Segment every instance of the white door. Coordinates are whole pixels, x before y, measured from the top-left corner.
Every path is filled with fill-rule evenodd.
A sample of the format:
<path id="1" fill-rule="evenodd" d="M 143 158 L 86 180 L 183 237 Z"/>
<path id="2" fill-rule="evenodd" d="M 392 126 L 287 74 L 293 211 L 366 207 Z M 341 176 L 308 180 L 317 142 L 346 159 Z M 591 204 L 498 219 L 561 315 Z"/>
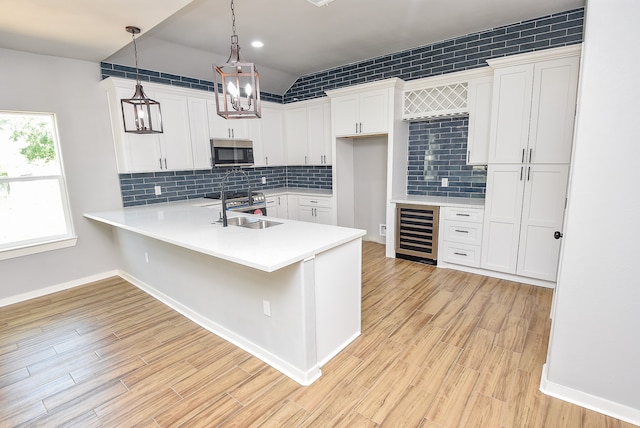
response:
<path id="1" fill-rule="evenodd" d="M 517 274 L 519 275 L 551 281 L 555 281 L 557 272 L 560 247 L 560 240 L 554 238 L 554 231 L 562 231 L 565 206 L 569 165 L 532 165 L 526 167 L 525 187 L 519 243 Z"/>
<path id="2" fill-rule="evenodd" d="M 350 136 L 358 134 L 359 102 L 359 98 L 357 94 L 355 95 L 351 95 L 333 98 L 332 101 L 332 110 L 334 131 L 336 136 Z"/>
<path id="3" fill-rule="evenodd" d="M 287 165 L 305 165 L 309 163 L 307 145 L 307 111 L 305 107 L 285 110 L 285 141 L 287 156 Z"/>
<path id="4" fill-rule="evenodd" d="M 383 134 L 388 132 L 388 122 L 389 118 L 388 109 L 388 89 L 372 91 L 360 94 L 359 107 L 360 110 L 359 115 L 359 134 Z"/>
<path id="5" fill-rule="evenodd" d="M 569 163 L 570 161 L 575 116 L 579 65 L 579 57 L 573 57 L 541 62 L 535 65 L 529 144 L 528 162 L 540 164 L 561 163 Z"/>
<path id="6" fill-rule="evenodd" d="M 526 152 L 528 141 L 533 81 L 534 64 L 527 64 L 499 69 L 494 72 L 489 153 L 489 163 L 509 163 L 513 164 L 525 162 Z"/>
<path id="7" fill-rule="evenodd" d="M 489 165 L 487 180 L 487 190 L 485 202 L 485 213 L 481 257 L 481 267 L 491 270 L 515 274 L 516 270 L 524 188 L 525 166 L 521 165 Z"/>
<path id="8" fill-rule="evenodd" d="M 161 103 L 161 107 L 163 126 L 163 132 L 160 136 L 161 146 L 163 153 L 163 164 L 164 168 L 170 170 L 193 169 L 193 157 L 192 152 L 187 97 L 180 95 L 167 94 L 157 93 L 157 101 Z"/>
<path id="9" fill-rule="evenodd" d="M 194 168 L 197 169 L 207 169 L 212 167 L 207 107 L 207 100 L 203 98 L 188 97 L 188 107 L 190 130 Z"/>

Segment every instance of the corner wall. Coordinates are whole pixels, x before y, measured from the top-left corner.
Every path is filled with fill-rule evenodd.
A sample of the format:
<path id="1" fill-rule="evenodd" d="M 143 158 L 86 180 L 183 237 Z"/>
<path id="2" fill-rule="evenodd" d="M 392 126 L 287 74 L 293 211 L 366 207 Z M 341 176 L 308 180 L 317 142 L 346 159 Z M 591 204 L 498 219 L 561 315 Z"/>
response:
<path id="1" fill-rule="evenodd" d="M 106 97 L 98 85 L 100 79 L 98 64 L 94 63 L 33 54 L 0 48 L 0 110 L 52 112 L 56 114 L 62 155 L 66 176 L 74 228 L 78 239 L 77 245 L 73 247 L 0 261 L 0 306 L 62 288 L 73 286 L 115 271 L 117 267 L 116 254 L 111 241 L 111 231 L 84 218 L 82 213 L 113 209 L 121 207 L 118 178 Z"/>
<path id="2" fill-rule="evenodd" d="M 640 282 L 638 272 L 638 244 L 640 240 L 640 193 L 634 189 L 640 155 L 638 140 L 640 133 L 640 87 L 637 82 L 640 59 L 636 53 L 640 32 L 637 22 L 640 11 L 640 2 L 632 0 L 589 0 L 582 60 L 576 127 L 568 203 L 548 356 L 541 388 L 546 393 L 635 424 L 640 424 Z"/>

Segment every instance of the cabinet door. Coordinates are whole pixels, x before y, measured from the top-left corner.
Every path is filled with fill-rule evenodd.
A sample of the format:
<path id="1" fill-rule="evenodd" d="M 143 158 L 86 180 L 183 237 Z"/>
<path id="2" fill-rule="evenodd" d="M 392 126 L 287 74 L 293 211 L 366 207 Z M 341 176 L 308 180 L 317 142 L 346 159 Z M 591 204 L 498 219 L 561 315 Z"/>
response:
<path id="1" fill-rule="evenodd" d="M 199 169 L 207 169 L 212 167 L 208 121 L 207 100 L 203 98 L 188 97 L 188 108 L 190 129 L 191 143 L 192 147 L 194 168 Z"/>
<path id="2" fill-rule="evenodd" d="M 307 222 L 316 223 L 317 223 L 317 217 L 315 216 L 315 212 L 316 208 L 308 206 L 299 206 L 298 209 L 298 220 Z"/>
<path id="3" fill-rule="evenodd" d="M 262 117 L 259 121 L 261 125 L 262 143 L 262 152 L 259 159 L 260 163 L 258 163 L 258 155 L 254 153 L 256 157 L 256 165 L 270 166 L 285 165 L 283 129 L 283 111 L 277 108 L 266 108 L 263 102 L 262 109 Z"/>
<path id="4" fill-rule="evenodd" d="M 350 136 L 358 134 L 359 110 L 359 98 L 357 94 L 355 95 L 351 95 L 339 97 L 332 99 L 332 122 L 336 136 Z"/>
<path id="5" fill-rule="evenodd" d="M 287 157 L 286 165 L 305 165 L 309 163 L 308 158 L 307 139 L 308 135 L 307 130 L 307 110 L 304 106 L 300 108 L 292 109 L 285 111 L 285 142 Z"/>
<path id="6" fill-rule="evenodd" d="M 516 270 L 524 188 L 524 177 L 526 165 L 490 165 L 487 176 L 487 190 L 485 202 L 485 213 L 481 257 L 481 266 L 486 269 L 515 274 Z"/>
<path id="7" fill-rule="evenodd" d="M 298 197 L 297 195 L 287 195 L 288 218 L 292 220 L 300 220 L 299 208 Z"/>
<path id="8" fill-rule="evenodd" d="M 526 176 L 518 255 L 517 274 L 524 276 L 551 281 L 556 281 L 560 247 L 560 240 L 554 239 L 554 232 L 562 230 L 565 206 L 568 175 L 568 165 L 532 165 L 526 167 Z"/>
<path id="9" fill-rule="evenodd" d="M 275 198 L 275 212 L 272 214 L 270 213 L 268 214 L 279 218 L 288 218 L 288 212 L 287 195 L 276 195 Z"/>
<path id="10" fill-rule="evenodd" d="M 247 122 L 250 120 L 260 120 L 258 119 L 234 119 L 228 120 L 218 115 L 216 106 L 215 99 L 208 100 L 210 134 L 212 138 L 231 139 L 247 139 L 249 136 L 249 127 Z"/>
<path id="11" fill-rule="evenodd" d="M 193 169 L 193 158 L 192 151 L 188 109 L 186 96 L 180 95 L 158 93 L 156 99 L 161 105 L 163 128 L 163 133 L 158 135 L 160 135 L 161 147 L 163 154 L 163 162 L 165 169 L 172 170 Z"/>
<path id="12" fill-rule="evenodd" d="M 535 63 L 531 119 L 529 135 L 529 147 L 528 160 L 532 163 L 544 164 L 557 163 L 569 163 L 570 161 L 575 116 L 579 65 L 579 57 L 573 57 Z"/>
<path id="13" fill-rule="evenodd" d="M 493 80 L 493 76 L 469 80 L 468 89 L 469 123 L 467 146 L 467 164 L 472 165 L 486 165 L 488 162 L 489 146 L 489 141 L 491 125 L 491 103 Z"/>
<path id="14" fill-rule="evenodd" d="M 497 69 L 494 73 L 491 116 L 491 125 L 489 155 L 489 163 L 521 163 L 525 161 L 525 153 L 528 142 L 534 67 L 533 63 L 519 66 L 507 67 L 503 69 Z"/>
<path id="15" fill-rule="evenodd" d="M 307 107 L 307 125 L 308 147 L 308 163 L 314 165 L 325 165 L 330 163 L 330 142 L 330 124 L 327 123 L 327 117 L 330 121 L 330 104 L 323 104 L 321 105 L 313 105 Z"/>
<path id="16" fill-rule="evenodd" d="M 331 209 L 327 208 L 315 208 L 314 214 L 315 218 L 315 222 L 330 225 L 335 224 L 333 220 L 332 211 Z"/>
<path id="17" fill-rule="evenodd" d="M 388 132 L 388 123 L 389 119 L 388 106 L 388 89 L 372 91 L 360 94 L 359 105 L 359 134 L 367 135 L 368 134 L 383 134 Z"/>

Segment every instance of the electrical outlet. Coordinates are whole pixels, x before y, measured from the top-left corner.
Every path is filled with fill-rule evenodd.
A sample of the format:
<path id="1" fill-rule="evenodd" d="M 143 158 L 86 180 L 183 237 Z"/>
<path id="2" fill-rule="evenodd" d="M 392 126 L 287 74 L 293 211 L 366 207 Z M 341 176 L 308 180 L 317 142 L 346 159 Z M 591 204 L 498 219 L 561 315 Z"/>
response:
<path id="1" fill-rule="evenodd" d="M 271 313 L 270 302 L 266 300 L 263 300 L 263 314 L 270 317 L 271 315 Z"/>
<path id="2" fill-rule="evenodd" d="M 155 194 L 156 196 L 160 196 L 162 193 L 161 186 L 155 186 L 154 189 L 155 190 Z"/>
<path id="3" fill-rule="evenodd" d="M 266 178 L 267 177 L 262 177 L 261 180 L 262 184 L 266 184 L 267 183 Z"/>
<path id="4" fill-rule="evenodd" d="M 386 236 L 386 224 L 380 224 L 379 227 L 379 232 L 380 236 Z"/>
<path id="5" fill-rule="evenodd" d="M 449 184 L 448 179 L 449 178 L 444 177 L 443 179 L 442 177 L 441 186 L 444 187 L 448 187 Z"/>

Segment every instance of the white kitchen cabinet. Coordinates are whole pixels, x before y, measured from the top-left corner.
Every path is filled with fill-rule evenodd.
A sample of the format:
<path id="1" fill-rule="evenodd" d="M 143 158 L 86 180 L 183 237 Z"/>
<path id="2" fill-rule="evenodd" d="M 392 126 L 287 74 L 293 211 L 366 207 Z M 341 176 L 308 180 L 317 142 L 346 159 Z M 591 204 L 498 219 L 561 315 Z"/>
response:
<path id="1" fill-rule="evenodd" d="M 262 102 L 261 108 L 262 112 L 262 118 L 249 120 L 249 138 L 253 141 L 255 166 L 278 166 L 285 165 L 283 126 L 283 112 L 281 106 L 272 103 Z"/>
<path id="2" fill-rule="evenodd" d="M 288 218 L 292 220 L 300 220 L 299 210 L 298 195 L 294 194 L 287 194 L 287 198 Z"/>
<path id="3" fill-rule="evenodd" d="M 314 101 L 310 103 L 295 103 L 295 107 L 285 109 L 285 136 L 287 159 L 287 165 L 327 165 L 331 163 L 331 106 L 328 100 Z"/>
<path id="4" fill-rule="evenodd" d="M 249 139 L 249 126 L 248 122 L 252 120 L 260 120 L 258 119 L 230 119 L 228 120 L 218 115 L 214 98 L 208 100 L 209 120 L 210 132 L 211 138 L 232 139 Z"/>
<path id="5" fill-rule="evenodd" d="M 187 97 L 190 129 L 190 133 L 193 156 L 193 168 L 198 169 L 210 169 L 213 165 L 210 144 L 210 138 L 208 122 L 208 110 L 207 99 L 195 97 Z"/>
<path id="6" fill-rule="evenodd" d="M 333 211 L 331 197 L 288 194 L 288 211 L 289 219 L 318 223 L 334 225 L 336 224 Z"/>
<path id="7" fill-rule="evenodd" d="M 469 118 L 467 148 L 467 165 L 485 165 L 488 163 L 490 132 L 491 128 L 491 110 L 492 98 L 493 76 L 487 76 L 468 80 L 468 96 L 467 101 L 469 112 Z"/>
<path id="8" fill-rule="evenodd" d="M 504 61 L 488 61 L 492 66 L 498 65 L 494 73 L 489 154 L 489 163 L 500 164 L 532 163 L 537 164 L 568 163 L 570 159 L 576 103 L 579 62 L 578 55 L 542 61 L 506 66 Z"/>
<path id="9" fill-rule="evenodd" d="M 444 262 L 474 267 L 480 267 L 480 260 L 482 236 L 483 208 L 474 208 L 442 207 L 440 215 L 440 253 L 439 258 Z"/>
<path id="10" fill-rule="evenodd" d="M 554 231 L 562 231 L 567 187 L 568 165 L 489 165 L 487 180 L 487 190 L 481 254 L 481 268 L 555 282 L 559 255 L 560 241 L 554 238 Z"/>
<path id="11" fill-rule="evenodd" d="M 339 137 L 384 134 L 388 132 L 389 110 L 388 112 L 389 100 L 389 91 L 386 89 L 378 89 L 360 93 L 341 96 L 332 99 L 333 123 L 335 135 Z"/>
<path id="12" fill-rule="evenodd" d="M 286 194 L 269 195 L 266 199 L 267 214 L 269 217 L 284 218 L 288 218 L 288 203 Z"/>

